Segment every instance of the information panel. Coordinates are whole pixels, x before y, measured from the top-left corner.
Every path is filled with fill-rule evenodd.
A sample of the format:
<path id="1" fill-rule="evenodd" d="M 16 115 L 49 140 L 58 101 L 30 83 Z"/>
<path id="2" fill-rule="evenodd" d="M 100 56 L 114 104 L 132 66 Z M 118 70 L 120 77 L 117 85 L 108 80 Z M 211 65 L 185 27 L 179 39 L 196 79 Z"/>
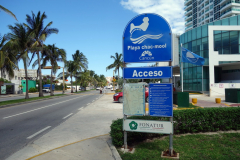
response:
<path id="1" fill-rule="evenodd" d="M 123 98 L 123 114 L 128 115 L 144 115 L 145 113 L 145 86 L 144 84 L 134 83 L 128 83 L 124 85 Z"/>
<path id="2" fill-rule="evenodd" d="M 155 84 L 157 83 L 151 83 L 153 84 L 149 84 L 149 112 L 150 116 L 167 117 L 172 117 L 173 115 L 173 96 L 172 98 L 173 92 L 173 88 L 171 83 L 161 83 Z"/>

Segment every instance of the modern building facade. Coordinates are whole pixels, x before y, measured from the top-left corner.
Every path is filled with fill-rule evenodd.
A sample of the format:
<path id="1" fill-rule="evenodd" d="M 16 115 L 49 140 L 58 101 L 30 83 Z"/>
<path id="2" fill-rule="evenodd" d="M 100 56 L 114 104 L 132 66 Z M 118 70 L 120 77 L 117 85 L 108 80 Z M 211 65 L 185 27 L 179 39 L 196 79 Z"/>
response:
<path id="1" fill-rule="evenodd" d="M 180 76 L 183 76 L 183 91 L 194 91 L 209 92 L 210 96 L 219 95 L 225 95 L 225 88 L 240 88 L 240 15 L 237 16 L 234 16 L 215 21 L 192 29 L 187 31 L 180 36 L 180 40 L 179 44 L 204 58 L 205 62 L 204 66 L 198 66 L 188 63 L 183 63 L 183 74 Z M 180 56 L 182 52 L 179 50 Z"/>
<path id="2" fill-rule="evenodd" d="M 213 22 L 217 20 L 223 19 L 228 17 L 235 16 L 240 14 L 240 0 L 185 0 L 184 4 L 185 16 L 185 31 L 188 31 L 192 29 L 200 26 L 206 24 Z"/>

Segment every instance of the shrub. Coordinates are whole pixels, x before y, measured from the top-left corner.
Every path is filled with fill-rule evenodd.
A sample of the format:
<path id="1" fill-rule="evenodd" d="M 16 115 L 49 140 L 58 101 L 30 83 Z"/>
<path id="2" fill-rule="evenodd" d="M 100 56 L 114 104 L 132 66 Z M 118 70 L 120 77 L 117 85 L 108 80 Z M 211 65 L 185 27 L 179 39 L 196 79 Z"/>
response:
<path id="1" fill-rule="evenodd" d="M 30 93 L 35 92 L 37 92 L 37 88 L 34 88 L 32 86 L 29 90 Z"/>
<path id="2" fill-rule="evenodd" d="M 177 134 L 186 133 L 209 132 L 223 130 L 221 131 L 230 130 L 236 130 L 240 129 L 240 107 L 223 107 L 219 108 L 208 108 L 202 109 L 180 110 L 174 110 L 174 115 L 173 119 L 174 123 L 174 133 Z M 110 135 L 112 137 L 112 141 L 115 146 L 122 146 L 124 137 L 123 132 L 123 119 L 114 120 L 110 127 L 111 128 Z M 136 141 L 143 140 L 149 137 L 159 136 L 160 134 L 145 133 L 137 132 L 127 132 L 127 139 L 129 143 Z M 135 119 L 156 120 L 169 121 L 169 118 L 161 117 L 139 116 L 132 116 L 127 119 Z"/>
<path id="3" fill-rule="evenodd" d="M 115 92 L 116 93 L 122 92 L 122 90 L 120 89 L 116 89 Z"/>

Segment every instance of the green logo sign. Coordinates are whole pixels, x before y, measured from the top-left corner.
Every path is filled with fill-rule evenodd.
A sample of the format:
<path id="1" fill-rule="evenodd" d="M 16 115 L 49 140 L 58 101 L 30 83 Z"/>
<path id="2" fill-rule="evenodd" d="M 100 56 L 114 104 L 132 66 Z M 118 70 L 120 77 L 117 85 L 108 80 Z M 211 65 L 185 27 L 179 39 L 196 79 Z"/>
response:
<path id="1" fill-rule="evenodd" d="M 136 130 L 138 126 L 138 125 L 135 121 L 131 121 L 133 122 L 129 123 L 129 126 L 131 130 Z"/>

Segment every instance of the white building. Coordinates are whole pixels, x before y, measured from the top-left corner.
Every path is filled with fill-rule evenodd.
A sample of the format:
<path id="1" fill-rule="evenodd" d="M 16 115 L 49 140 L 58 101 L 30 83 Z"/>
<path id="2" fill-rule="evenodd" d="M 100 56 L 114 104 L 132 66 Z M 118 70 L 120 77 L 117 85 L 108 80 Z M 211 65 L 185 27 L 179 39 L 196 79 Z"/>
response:
<path id="1" fill-rule="evenodd" d="M 218 20 L 233 16 L 238 15 L 240 14 L 240 0 L 185 0 L 184 4 L 185 8 L 184 7 L 185 13 L 185 30 L 187 31 L 191 30 L 191 29 L 205 24 Z"/>

